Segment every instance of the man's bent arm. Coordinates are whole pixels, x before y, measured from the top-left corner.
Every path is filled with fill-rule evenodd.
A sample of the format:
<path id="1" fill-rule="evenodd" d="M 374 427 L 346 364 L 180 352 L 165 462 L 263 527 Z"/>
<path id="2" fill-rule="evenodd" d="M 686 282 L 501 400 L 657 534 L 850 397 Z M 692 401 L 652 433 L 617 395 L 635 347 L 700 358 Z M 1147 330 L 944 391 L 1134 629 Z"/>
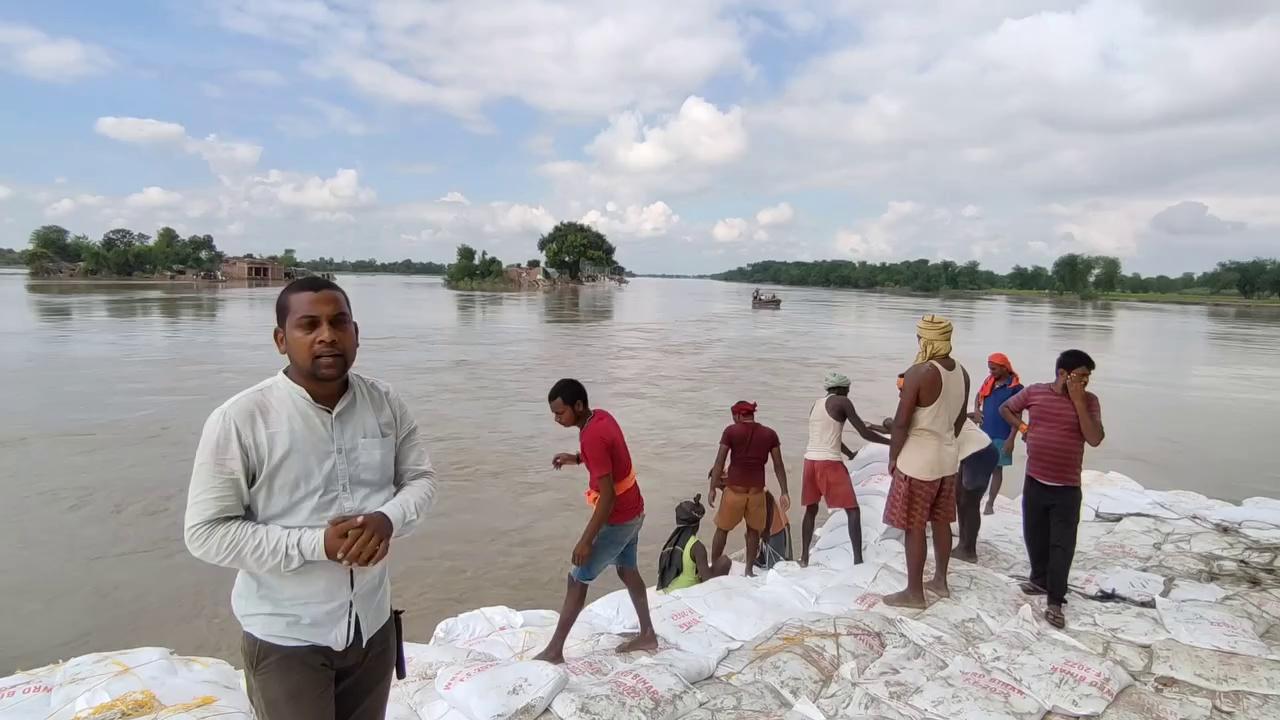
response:
<path id="1" fill-rule="evenodd" d="M 1092 447 L 1098 447 L 1103 441 L 1105 437 L 1105 432 L 1100 419 L 1100 404 L 1095 400 L 1095 408 L 1089 408 L 1089 400 L 1087 396 L 1083 400 L 1073 401 L 1078 419 L 1081 431 L 1087 443 Z"/>
<path id="2" fill-rule="evenodd" d="M 924 368 L 917 366 L 906 372 L 898 406 L 893 423 L 890 445 L 890 466 L 895 467 L 901 451 L 904 446 L 910 429 L 911 421 L 917 406 L 921 380 L 921 374 Z"/>
<path id="3" fill-rule="evenodd" d="M 434 503 L 438 484 L 435 471 L 429 457 L 425 440 L 410 410 L 398 395 L 392 395 L 390 401 L 396 420 L 397 434 L 394 483 L 396 491 L 394 497 L 377 510 L 389 518 L 394 529 L 393 537 L 402 537 L 412 532 Z"/>
<path id="4" fill-rule="evenodd" d="M 295 571 L 307 561 L 326 561 L 322 528 L 289 528 L 250 521 L 243 516 L 250 502 L 249 487 L 248 458 L 237 429 L 221 408 L 206 422 L 196 454 L 190 485 L 184 524 L 184 539 L 189 552 L 198 559 L 216 565 L 261 573 Z"/>
<path id="5" fill-rule="evenodd" d="M 718 488 L 724 476 L 725 466 L 730 449 L 727 445 L 721 444 L 718 448 L 717 456 L 713 465 L 709 478 L 709 490 L 714 491 Z"/>
<path id="6" fill-rule="evenodd" d="M 602 527 L 606 524 L 607 520 L 612 513 L 616 498 L 616 491 L 612 474 L 608 473 L 599 477 L 597 482 L 599 489 L 599 496 L 592 515 L 580 539 L 580 543 L 593 543 Z"/>
<path id="7" fill-rule="evenodd" d="M 771 455 L 777 479 L 779 483 L 781 491 L 781 495 L 789 496 L 788 481 L 783 459 L 781 451 L 779 446 L 775 446 L 771 451 Z"/>

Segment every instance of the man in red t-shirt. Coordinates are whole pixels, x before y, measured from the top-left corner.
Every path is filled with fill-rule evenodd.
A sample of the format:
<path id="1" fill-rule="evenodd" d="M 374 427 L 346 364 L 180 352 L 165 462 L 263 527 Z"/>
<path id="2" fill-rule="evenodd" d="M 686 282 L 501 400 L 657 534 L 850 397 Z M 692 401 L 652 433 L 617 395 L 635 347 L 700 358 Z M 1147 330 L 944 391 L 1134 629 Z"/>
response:
<path id="1" fill-rule="evenodd" d="M 1030 411 L 1030 420 L 1026 435 L 1028 450 L 1027 472 L 1022 499 L 1024 536 L 1032 573 L 1022 588 L 1028 595 L 1047 595 L 1046 621 L 1058 628 L 1066 626 L 1062 610 L 1075 549 L 1082 497 L 1081 476 L 1085 443 L 1097 448 L 1105 437 L 1098 398 L 1086 389 L 1096 363 L 1081 350 L 1067 350 L 1057 359 L 1055 382 L 1030 385 L 1001 406 L 1002 417 L 1013 428 L 1021 427 L 1023 411 Z M 1017 433 L 1011 431 L 1004 451 L 1011 454 Z"/>
<path id="2" fill-rule="evenodd" d="M 569 574 L 565 599 L 555 632 L 547 647 L 535 659 L 559 664 L 564 662 L 563 647 L 575 621 L 585 605 L 588 587 L 608 566 L 613 565 L 627 589 L 637 614 L 640 630 L 637 637 L 619 646 L 618 652 L 657 650 L 658 644 L 648 608 L 646 584 L 638 570 L 638 539 L 644 516 L 644 503 L 623 433 L 614 418 L 607 411 L 590 409 L 585 387 L 578 380 L 562 379 L 555 384 L 548 395 L 549 405 L 557 423 L 565 427 L 575 427 L 579 430 L 580 452 L 556 454 L 552 466 L 559 470 L 567 465 L 585 464 L 589 474 L 587 501 L 594 511 L 571 555 L 573 567 Z"/>
<path id="3" fill-rule="evenodd" d="M 756 403 L 740 401 L 731 407 L 733 422 L 722 433 L 717 456 L 710 475 L 709 504 L 715 508 L 717 490 L 723 488 L 723 498 L 715 518 L 716 532 L 712 547 L 712 564 L 723 555 L 729 533 L 745 520 L 747 526 L 746 559 L 757 557 L 761 534 L 765 529 L 768 507 L 766 495 L 765 467 L 771 457 L 781 490 L 780 503 L 784 513 L 791 508 L 786 473 L 780 449 L 780 441 L 775 431 L 755 421 Z M 754 562 L 747 562 L 746 576 L 754 576 Z M 723 473 L 727 460 L 729 464 L 727 476 Z"/>

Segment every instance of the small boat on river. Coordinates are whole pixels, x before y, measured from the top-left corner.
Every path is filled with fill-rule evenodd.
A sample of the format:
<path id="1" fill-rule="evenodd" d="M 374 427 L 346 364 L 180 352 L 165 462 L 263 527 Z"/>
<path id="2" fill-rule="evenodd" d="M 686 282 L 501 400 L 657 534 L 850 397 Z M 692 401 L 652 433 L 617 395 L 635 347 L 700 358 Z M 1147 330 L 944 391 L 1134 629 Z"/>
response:
<path id="1" fill-rule="evenodd" d="M 753 309 L 780 309 L 782 300 L 774 294 L 765 295 L 756 290 L 752 296 L 752 305 Z"/>

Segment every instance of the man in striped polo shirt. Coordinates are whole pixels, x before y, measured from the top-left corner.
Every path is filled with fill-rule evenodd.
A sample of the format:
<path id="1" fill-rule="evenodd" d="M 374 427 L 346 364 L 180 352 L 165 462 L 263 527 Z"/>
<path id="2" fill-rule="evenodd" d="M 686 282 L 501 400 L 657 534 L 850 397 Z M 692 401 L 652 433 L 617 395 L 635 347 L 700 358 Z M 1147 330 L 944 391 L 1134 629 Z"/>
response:
<path id="1" fill-rule="evenodd" d="M 1023 411 L 1030 411 L 1030 420 L 1026 438 L 1028 449 L 1027 473 L 1023 493 L 1023 516 L 1024 538 L 1031 566 L 1030 580 L 1021 586 L 1025 593 L 1034 595 L 1047 594 L 1046 620 L 1059 629 L 1066 625 L 1062 610 L 1075 549 L 1082 497 L 1081 476 L 1085 443 L 1097 448 L 1105 437 L 1098 398 L 1086 389 L 1096 363 L 1081 350 L 1066 350 L 1057 359 L 1055 382 L 1031 385 L 1005 402 L 1001 408 L 1002 417 L 1015 429 L 1021 425 Z M 1005 452 L 1011 452 L 1017 433 L 1013 432 L 1006 441 Z"/>

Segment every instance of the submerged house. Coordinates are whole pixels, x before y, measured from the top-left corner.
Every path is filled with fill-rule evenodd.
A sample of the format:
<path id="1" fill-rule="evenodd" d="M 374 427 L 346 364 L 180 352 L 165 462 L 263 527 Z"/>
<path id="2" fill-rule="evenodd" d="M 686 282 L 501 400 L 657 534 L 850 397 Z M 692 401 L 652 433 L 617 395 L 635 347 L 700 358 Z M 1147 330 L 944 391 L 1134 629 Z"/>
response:
<path id="1" fill-rule="evenodd" d="M 287 269 L 278 263 L 270 260 L 250 257 L 231 257 L 224 260 L 221 270 L 223 276 L 229 280 L 245 280 L 282 281 L 293 277 L 292 268 Z"/>

